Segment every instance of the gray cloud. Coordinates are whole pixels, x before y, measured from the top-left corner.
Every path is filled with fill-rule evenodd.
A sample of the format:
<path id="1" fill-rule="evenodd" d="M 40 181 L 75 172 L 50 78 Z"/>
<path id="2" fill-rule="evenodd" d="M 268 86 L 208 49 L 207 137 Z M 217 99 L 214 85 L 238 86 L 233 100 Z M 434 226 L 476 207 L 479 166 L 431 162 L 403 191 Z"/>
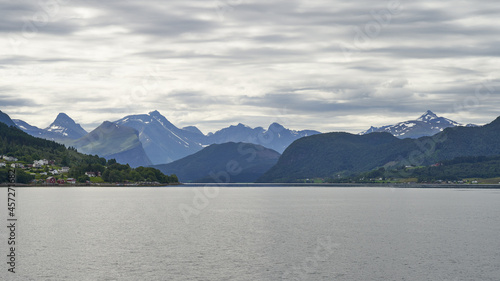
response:
<path id="1" fill-rule="evenodd" d="M 212 131 L 235 122 L 255 124 L 275 119 L 273 111 L 290 110 L 289 126 L 307 127 L 324 131 L 345 130 L 356 132 L 367 127 L 417 116 L 428 109 L 457 118 L 462 122 L 487 123 L 495 118 L 500 100 L 496 98 L 500 88 L 498 66 L 500 43 L 498 39 L 500 8 L 494 1 L 462 1 L 459 5 L 452 1 L 402 1 L 397 10 L 390 10 L 391 1 L 271 1 L 168 1 L 150 0 L 138 2 L 83 0 L 43 2 L 25 0 L 0 3 L 0 46 L 4 51 L 0 57 L 1 93 L 0 106 L 17 108 L 15 112 L 29 112 L 30 107 L 43 107 L 81 117 L 80 122 L 91 126 L 107 119 L 115 120 L 128 114 L 144 113 L 156 109 L 166 113 L 167 118 L 182 125 L 199 124 L 204 131 Z M 476 97 L 476 89 L 487 83 L 490 94 Z M 53 117 L 39 111 L 40 123 L 49 123 Z M 346 117 L 359 119 L 349 123 Z M 39 3 L 62 3 L 55 6 Z M 361 117 L 366 115 L 372 116 L 363 121 Z M 332 122 L 322 122 L 327 116 Z"/>

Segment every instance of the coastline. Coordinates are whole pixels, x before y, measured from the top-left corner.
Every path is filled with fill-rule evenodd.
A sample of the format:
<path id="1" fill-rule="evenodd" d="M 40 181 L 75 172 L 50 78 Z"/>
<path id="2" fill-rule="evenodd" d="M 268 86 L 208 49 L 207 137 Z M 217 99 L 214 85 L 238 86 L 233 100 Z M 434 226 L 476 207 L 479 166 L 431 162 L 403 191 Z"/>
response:
<path id="1" fill-rule="evenodd" d="M 405 188 L 438 189 L 500 189 L 500 184 L 398 184 L 376 183 L 369 183 L 365 184 L 357 183 L 179 183 L 175 184 L 146 185 L 126 184 L 102 184 L 98 185 L 90 184 L 54 185 L 42 185 L 20 184 L 15 184 L 15 187 L 29 188 L 32 187 L 53 187 L 64 188 L 87 187 L 131 187 L 135 188 L 146 187 L 203 187 L 207 186 L 230 187 L 313 187 L 339 187 L 362 188 Z M 9 184 L 5 183 L 0 185 L 0 188 L 5 188 L 9 186 Z"/>

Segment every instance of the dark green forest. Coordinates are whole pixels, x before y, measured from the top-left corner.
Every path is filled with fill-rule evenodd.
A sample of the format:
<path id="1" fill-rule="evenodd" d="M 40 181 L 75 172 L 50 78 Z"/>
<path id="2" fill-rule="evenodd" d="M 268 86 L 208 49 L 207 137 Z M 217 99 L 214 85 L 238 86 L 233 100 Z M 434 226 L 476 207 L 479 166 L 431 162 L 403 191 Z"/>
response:
<path id="1" fill-rule="evenodd" d="M 140 167 L 133 169 L 128 165 L 123 165 L 118 163 L 113 159 L 107 160 L 96 155 L 86 155 L 78 152 L 75 148 L 71 147 L 67 148 L 63 145 L 52 141 L 34 137 L 29 135 L 17 128 L 0 122 L 0 155 L 4 155 L 17 158 L 19 163 L 30 164 L 35 160 L 43 159 L 54 160 L 56 166 L 65 166 L 70 167 L 69 177 L 75 178 L 79 182 L 83 183 L 89 180 L 89 177 L 84 174 L 87 172 L 101 172 L 104 182 L 144 182 L 177 183 L 178 179 L 175 175 L 167 176 L 157 169 L 151 168 Z M 16 172 L 17 183 L 30 183 L 35 177 L 17 167 Z M 9 167 L 4 167 L 0 169 L 0 183 L 8 182 L 8 173 Z"/>
<path id="2" fill-rule="evenodd" d="M 385 181 L 389 181 L 394 179 L 407 178 L 416 178 L 418 183 L 427 183 L 439 181 L 458 181 L 469 178 L 479 178 L 483 179 L 500 177 L 500 156 L 487 157 L 487 156 L 472 156 L 468 157 L 458 157 L 453 159 L 440 162 L 436 165 L 423 167 L 407 167 L 403 166 L 396 168 L 386 169 L 382 167 L 374 170 L 346 177 L 336 178 L 331 178 L 326 181 L 336 183 L 340 182 L 345 183 L 350 182 L 367 183 L 380 180 Z"/>
<path id="3" fill-rule="evenodd" d="M 345 133 L 330 133 L 301 138 L 290 145 L 284 152 L 276 165 L 260 178 L 259 182 L 302 182 L 306 179 L 323 178 L 338 179 L 345 178 L 384 167 L 392 169 L 404 166 L 429 166 L 434 163 L 446 161 L 461 157 L 500 156 L 500 117 L 489 124 L 479 127 L 454 127 L 448 128 L 432 137 L 424 137 L 417 139 L 398 139 L 388 133 L 373 133 L 365 135 L 356 135 Z M 463 167 L 473 171 L 473 167 L 467 167 L 464 163 Z M 421 177 L 422 181 L 426 176 L 422 173 Z"/>

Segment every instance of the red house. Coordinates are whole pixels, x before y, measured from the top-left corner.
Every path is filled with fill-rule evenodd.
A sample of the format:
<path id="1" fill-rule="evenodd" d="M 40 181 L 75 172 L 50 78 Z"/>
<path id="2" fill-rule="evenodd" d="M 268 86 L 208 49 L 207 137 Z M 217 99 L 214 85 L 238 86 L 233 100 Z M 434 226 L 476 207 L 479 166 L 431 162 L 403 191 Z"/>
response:
<path id="1" fill-rule="evenodd" d="M 46 183 L 50 184 L 54 184 L 56 183 L 56 179 L 53 177 L 49 177 L 46 179 Z"/>
<path id="2" fill-rule="evenodd" d="M 60 179 L 56 181 L 58 182 L 56 183 L 61 184 L 65 184 L 66 183 L 64 179 Z"/>

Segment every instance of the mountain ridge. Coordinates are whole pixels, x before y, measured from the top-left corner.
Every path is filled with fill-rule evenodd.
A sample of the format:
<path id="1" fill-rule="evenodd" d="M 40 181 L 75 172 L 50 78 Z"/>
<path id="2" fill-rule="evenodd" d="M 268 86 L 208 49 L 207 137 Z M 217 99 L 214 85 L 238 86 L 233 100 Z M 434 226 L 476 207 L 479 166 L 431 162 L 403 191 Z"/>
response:
<path id="1" fill-rule="evenodd" d="M 55 133 L 60 134 L 71 139 L 77 139 L 82 137 L 88 133 L 84 129 L 65 113 L 59 113 L 55 120 L 44 130 Z"/>
<path id="2" fill-rule="evenodd" d="M 151 160 L 147 156 L 139 139 L 139 135 L 138 131 L 132 128 L 124 126 L 120 126 L 112 122 L 104 121 L 101 125 L 86 135 L 79 139 L 66 141 L 65 144 L 69 146 L 73 146 L 83 153 L 93 155 L 98 155 L 108 160 L 114 158 L 120 163 L 124 164 L 128 163 L 131 167 L 148 166 L 152 164 Z"/>
<path id="3" fill-rule="evenodd" d="M 443 131 L 445 129 L 451 127 L 464 126 L 464 125 L 450 119 L 438 116 L 430 110 L 428 110 L 417 119 L 400 122 L 393 125 L 387 125 L 380 127 L 371 126 L 368 130 L 358 133 L 361 135 L 377 132 L 388 132 L 399 138 L 411 138 L 416 139 L 425 136 L 431 136 Z M 465 126 L 475 126 L 472 123 Z"/>
<path id="4" fill-rule="evenodd" d="M 16 126 L 15 122 L 11 119 L 9 115 L 5 113 L 0 110 L 0 122 L 1 122 L 9 126 Z"/>
<path id="5" fill-rule="evenodd" d="M 225 183 L 233 182 L 253 182 L 263 174 L 277 162 L 280 154 L 273 150 L 256 144 L 228 142 L 221 144 L 213 144 L 196 153 L 168 164 L 157 165 L 151 166 L 158 169 L 164 173 L 176 174 L 181 182 Z"/>
<path id="6" fill-rule="evenodd" d="M 355 135 L 347 133 L 331 133 L 312 136 L 299 139 L 287 148 L 280 158 L 277 164 L 259 179 L 260 182 L 291 182 L 311 178 L 330 178 L 368 171 L 382 167 L 414 166 L 429 165 L 441 161 L 453 159 L 457 157 L 480 156 L 491 156 L 500 155 L 500 116 L 490 123 L 480 127 L 466 127 L 460 126 L 447 128 L 433 136 L 427 136 L 416 139 L 400 139 L 387 132 L 379 132 L 363 135 Z"/>

